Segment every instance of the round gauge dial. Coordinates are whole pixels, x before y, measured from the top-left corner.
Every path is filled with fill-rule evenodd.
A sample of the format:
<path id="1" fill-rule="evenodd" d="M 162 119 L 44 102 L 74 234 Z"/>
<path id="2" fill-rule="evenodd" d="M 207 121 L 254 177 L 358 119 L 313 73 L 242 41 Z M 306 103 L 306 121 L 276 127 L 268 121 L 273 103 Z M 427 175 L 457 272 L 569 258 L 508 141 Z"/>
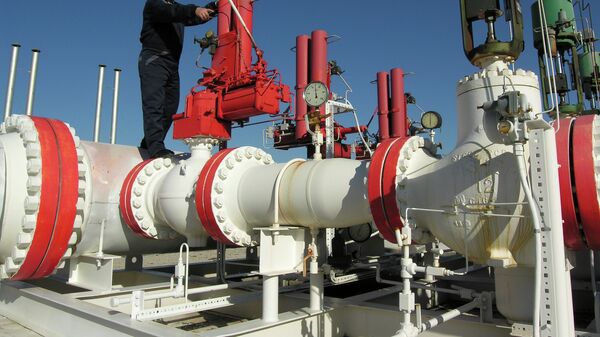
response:
<path id="1" fill-rule="evenodd" d="M 421 125 L 426 129 L 436 129 L 441 127 L 442 125 L 442 119 L 440 114 L 434 111 L 428 111 L 423 114 L 421 118 Z"/>
<path id="2" fill-rule="evenodd" d="M 367 224 L 356 225 L 349 228 L 348 229 L 348 234 L 351 240 L 355 241 L 357 243 L 362 243 L 368 240 L 371 236 L 372 232 L 373 232 L 370 224 L 366 223 Z"/>
<path id="3" fill-rule="evenodd" d="M 318 107 L 324 104 L 328 100 L 329 96 L 329 91 L 327 87 L 324 83 L 316 81 L 317 82 L 312 82 L 307 85 L 304 92 L 303 97 L 307 104 L 312 107 Z"/>

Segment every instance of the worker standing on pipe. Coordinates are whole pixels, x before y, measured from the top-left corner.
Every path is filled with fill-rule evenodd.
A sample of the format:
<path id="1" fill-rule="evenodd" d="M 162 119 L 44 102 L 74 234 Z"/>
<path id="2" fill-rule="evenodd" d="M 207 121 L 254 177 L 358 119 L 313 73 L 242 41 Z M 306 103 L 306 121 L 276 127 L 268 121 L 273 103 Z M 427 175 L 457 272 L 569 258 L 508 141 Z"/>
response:
<path id="1" fill-rule="evenodd" d="M 141 87 L 144 128 L 144 137 L 141 142 L 140 147 L 147 150 L 150 157 L 154 158 L 169 156 L 174 152 L 165 148 L 164 140 L 172 122 L 172 117 L 177 111 L 179 103 L 180 88 L 178 67 L 184 40 L 184 27 L 198 25 L 208 22 L 216 12 L 216 2 L 211 2 L 205 7 L 200 7 L 193 4 L 186 5 L 180 4 L 173 0 L 147 0 L 143 12 L 143 24 L 140 39 L 142 46 L 138 64 Z"/>

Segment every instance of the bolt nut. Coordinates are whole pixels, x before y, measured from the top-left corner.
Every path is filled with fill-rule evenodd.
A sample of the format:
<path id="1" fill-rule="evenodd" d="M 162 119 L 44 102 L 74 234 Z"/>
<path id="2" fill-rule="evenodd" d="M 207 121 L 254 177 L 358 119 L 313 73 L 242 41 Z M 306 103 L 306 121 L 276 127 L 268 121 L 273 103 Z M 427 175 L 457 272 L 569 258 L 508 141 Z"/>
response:
<path id="1" fill-rule="evenodd" d="M 221 180 L 223 180 L 227 179 L 228 175 L 228 171 L 224 168 L 220 168 L 219 171 L 218 175 Z"/>

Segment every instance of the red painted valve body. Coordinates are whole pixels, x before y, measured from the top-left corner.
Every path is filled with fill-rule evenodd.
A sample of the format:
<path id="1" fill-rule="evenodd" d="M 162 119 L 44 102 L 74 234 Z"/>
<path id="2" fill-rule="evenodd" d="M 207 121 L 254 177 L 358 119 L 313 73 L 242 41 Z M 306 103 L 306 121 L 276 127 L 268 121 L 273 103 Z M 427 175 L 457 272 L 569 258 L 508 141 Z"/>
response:
<path id="1" fill-rule="evenodd" d="M 204 76 L 200 83 L 205 89 L 198 92 L 194 87 L 187 98 L 185 113 L 174 115 L 174 139 L 182 139 L 196 137 L 208 137 L 224 140 L 231 139 L 231 123 L 235 121 L 244 121 L 251 117 L 266 114 L 278 114 L 280 102 L 291 103 L 290 88 L 276 80 L 279 76 L 277 71 L 267 71 L 267 65 L 262 56 L 262 52 L 257 49 L 257 61 L 252 65 L 252 41 L 228 1 L 220 1 L 219 5 L 218 26 L 218 46 L 214 55 L 211 68 L 204 72 Z M 248 30 L 252 33 L 253 0 L 234 0 Z"/>

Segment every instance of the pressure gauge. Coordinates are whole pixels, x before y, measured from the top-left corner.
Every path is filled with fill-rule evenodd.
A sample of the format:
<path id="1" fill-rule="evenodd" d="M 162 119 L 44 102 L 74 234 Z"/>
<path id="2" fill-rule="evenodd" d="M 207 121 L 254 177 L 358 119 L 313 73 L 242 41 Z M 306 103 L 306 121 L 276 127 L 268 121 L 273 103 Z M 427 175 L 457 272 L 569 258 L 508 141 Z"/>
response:
<path id="1" fill-rule="evenodd" d="M 441 127 L 442 125 L 442 119 L 440 114 L 434 111 L 428 111 L 424 113 L 423 114 L 421 118 L 421 124 L 423 128 L 428 129 L 436 129 Z"/>
<path id="2" fill-rule="evenodd" d="M 304 92 L 303 97 L 307 104 L 312 107 L 318 107 L 324 104 L 328 100 L 329 96 L 329 91 L 327 87 L 324 83 L 317 81 L 308 84 Z"/>
<path id="3" fill-rule="evenodd" d="M 351 240 L 355 241 L 357 243 L 362 243 L 366 241 L 371 237 L 372 231 L 371 225 L 368 223 L 365 224 L 357 225 L 348 228 L 348 234 Z"/>

